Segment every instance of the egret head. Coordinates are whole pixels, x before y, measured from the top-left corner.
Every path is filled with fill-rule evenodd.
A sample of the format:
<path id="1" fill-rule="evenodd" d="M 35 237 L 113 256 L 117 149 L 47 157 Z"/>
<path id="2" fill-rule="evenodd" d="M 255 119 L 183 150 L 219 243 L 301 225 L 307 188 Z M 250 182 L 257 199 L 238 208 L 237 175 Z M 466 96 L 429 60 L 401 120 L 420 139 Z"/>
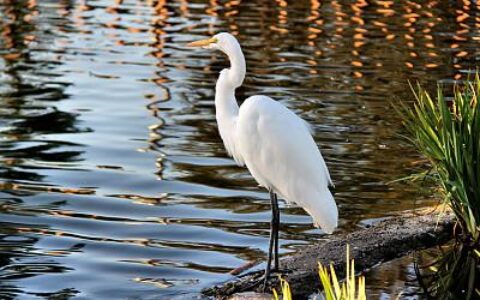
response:
<path id="1" fill-rule="evenodd" d="M 224 32 L 217 34 L 210 38 L 202 40 L 189 43 L 187 46 L 192 47 L 200 47 L 206 49 L 214 49 L 222 51 L 228 55 L 237 51 L 240 47 L 238 42 L 236 38 L 232 35 L 228 33 Z"/>
<path id="2" fill-rule="evenodd" d="M 213 49 L 220 50 L 228 56 L 231 64 L 231 68 L 222 71 L 217 85 L 226 85 L 230 87 L 236 88 L 240 86 L 245 78 L 246 66 L 244 57 L 240 45 L 235 37 L 228 33 L 219 33 L 208 39 L 198 41 L 187 44 L 190 47 L 200 47 L 206 49 Z"/>

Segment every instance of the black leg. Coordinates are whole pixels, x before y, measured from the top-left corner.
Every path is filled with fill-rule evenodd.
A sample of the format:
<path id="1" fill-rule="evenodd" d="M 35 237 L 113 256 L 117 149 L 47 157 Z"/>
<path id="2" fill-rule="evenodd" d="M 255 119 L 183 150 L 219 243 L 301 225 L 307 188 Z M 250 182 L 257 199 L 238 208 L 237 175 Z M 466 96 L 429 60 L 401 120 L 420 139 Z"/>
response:
<path id="1" fill-rule="evenodd" d="M 275 223 L 274 248 L 274 268 L 272 268 L 276 271 L 279 271 L 279 239 L 280 219 L 280 212 L 278 204 L 278 199 L 276 194 L 274 192 L 273 196 L 275 205 L 275 211 L 274 209 L 275 217 Z"/>
<path id="2" fill-rule="evenodd" d="M 263 288 L 265 290 L 268 280 L 270 276 L 271 269 L 272 255 L 274 251 L 274 245 L 276 237 L 275 238 L 276 217 L 276 212 L 277 208 L 276 201 L 276 197 L 274 193 L 270 192 L 271 207 L 272 211 L 272 216 L 270 226 L 270 230 L 269 249 L 266 268 L 265 271 L 264 285 Z"/>

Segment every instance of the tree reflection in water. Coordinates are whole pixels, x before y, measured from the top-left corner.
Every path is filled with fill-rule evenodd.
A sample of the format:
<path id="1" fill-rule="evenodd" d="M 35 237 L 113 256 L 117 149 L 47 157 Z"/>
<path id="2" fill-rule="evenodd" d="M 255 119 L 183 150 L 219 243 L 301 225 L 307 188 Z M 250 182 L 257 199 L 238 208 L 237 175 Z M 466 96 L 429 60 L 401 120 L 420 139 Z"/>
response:
<path id="1" fill-rule="evenodd" d="M 28 204 L 21 198 L 35 196 L 38 192 L 32 187 L 40 186 L 45 177 L 32 166 L 32 161 L 42 161 L 69 162 L 77 160 L 82 152 L 77 150 L 68 150 L 69 144 L 39 137 L 43 135 L 81 131 L 76 125 L 76 115 L 58 110 L 52 103 L 67 98 L 64 91 L 70 84 L 55 79 L 60 76 L 53 71 L 60 63 L 46 60 L 34 55 L 29 47 L 30 43 L 38 43 L 37 47 L 46 47 L 52 39 L 46 29 L 41 29 L 31 20 L 40 13 L 35 0 L 5 0 L 0 3 L 0 56 L 4 59 L 0 68 L 3 75 L 0 79 L 0 111 L 2 142 L 0 149 L 1 163 L 0 172 L 2 196 L 0 200 L 0 272 L 0 299 L 14 299 L 20 296 L 56 297 L 67 299 L 77 294 L 76 290 L 68 287 L 57 291 L 37 293 L 21 287 L 20 281 L 46 273 L 66 273 L 70 268 L 63 266 L 52 258 L 80 249 L 83 245 L 77 245 L 71 249 L 64 249 L 60 252 L 46 253 L 35 247 L 41 237 L 34 233 L 48 230 L 48 226 L 21 222 L 27 217 L 39 214 L 38 210 L 47 207 Z M 50 209 L 57 208 L 63 204 L 59 202 L 48 205 Z M 66 1 L 59 1 L 64 4 L 67 11 L 70 4 Z M 20 181 L 26 189 L 19 188 Z"/>
<path id="2" fill-rule="evenodd" d="M 435 253 L 423 252 L 418 256 L 418 264 L 416 264 L 416 272 L 418 280 L 425 293 L 427 298 L 438 299 L 463 299 L 467 300 L 480 298 L 480 245 L 474 245 L 467 242 L 456 242 L 456 243 L 441 247 Z"/>

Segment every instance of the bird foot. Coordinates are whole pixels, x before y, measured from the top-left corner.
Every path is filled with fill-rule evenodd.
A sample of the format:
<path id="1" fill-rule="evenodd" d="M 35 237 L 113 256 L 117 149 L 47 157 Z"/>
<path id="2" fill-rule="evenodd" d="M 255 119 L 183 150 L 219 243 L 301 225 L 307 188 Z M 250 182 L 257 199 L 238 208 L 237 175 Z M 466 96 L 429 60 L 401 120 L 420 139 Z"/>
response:
<path id="1" fill-rule="evenodd" d="M 266 276 L 264 272 L 259 271 L 252 274 L 253 273 L 242 275 L 245 276 L 252 276 L 252 277 L 249 284 L 243 286 L 239 291 L 241 292 L 246 291 L 250 291 L 254 290 L 258 287 L 263 284 L 262 288 L 261 289 L 262 292 L 266 292 L 269 285 L 269 280 L 273 278 L 277 278 L 283 275 L 285 275 L 290 273 L 293 271 L 286 269 L 282 269 L 276 268 L 271 270 L 269 275 L 267 279 Z"/>
<path id="2" fill-rule="evenodd" d="M 286 269 L 274 268 L 276 269 L 272 269 L 271 273 L 273 273 L 269 276 L 277 275 L 277 276 L 281 275 L 285 275 L 293 272 L 291 271 L 293 270 Z"/>
<path id="3" fill-rule="evenodd" d="M 275 268 L 276 269 L 272 269 L 268 277 L 268 279 L 265 274 L 258 280 L 263 280 L 263 284 L 262 291 L 263 292 L 265 293 L 269 284 L 269 280 L 275 277 L 281 278 L 280 277 L 283 275 L 285 275 L 292 272 L 292 271 L 287 269 L 283 269 Z"/>
<path id="4" fill-rule="evenodd" d="M 239 289 L 239 292 L 250 291 L 252 291 L 253 290 L 263 282 L 264 282 L 265 275 L 261 273 L 257 273 L 259 274 L 254 274 L 250 280 L 249 279 L 249 284 L 244 285 L 244 286 Z"/>

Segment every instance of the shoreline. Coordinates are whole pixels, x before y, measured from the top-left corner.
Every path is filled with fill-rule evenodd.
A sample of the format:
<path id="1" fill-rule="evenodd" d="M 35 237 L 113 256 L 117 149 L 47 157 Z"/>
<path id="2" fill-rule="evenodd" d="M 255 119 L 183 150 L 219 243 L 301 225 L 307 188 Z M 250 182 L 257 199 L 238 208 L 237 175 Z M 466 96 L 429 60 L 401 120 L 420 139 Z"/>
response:
<path id="1" fill-rule="evenodd" d="M 411 252 L 446 243 L 451 239 L 454 223 L 454 215 L 449 212 L 438 213 L 425 210 L 421 210 L 414 213 L 409 212 L 404 215 L 387 219 L 379 222 L 368 228 L 360 229 L 350 233 L 335 235 L 329 240 L 310 245 L 298 252 L 281 259 L 280 264 L 281 269 L 290 271 L 282 277 L 288 281 L 295 299 L 304 299 L 318 290 L 320 286 L 318 275 L 318 261 L 324 265 L 333 264 L 339 278 L 344 276 L 346 261 L 346 245 L 350 244 L 350 257 L 355 259 L 356 271 L 362 272 L 384 262 L 404 256 Z M 202 291 L 203 295 L 212 296 L 218 299 L 226 299 L 241 292 L 261 292 L 261 286 L 251 286 L 255 279 L 263 275 L 263 271 L 255 271 L 243 275 L 235 280 L 226 282 Z M 267 290 L 274 288 L 279 290 L 279 280 L 274 275 Z M 255 299 L 253 294 L 249 294 L 248 299 Z"/>

